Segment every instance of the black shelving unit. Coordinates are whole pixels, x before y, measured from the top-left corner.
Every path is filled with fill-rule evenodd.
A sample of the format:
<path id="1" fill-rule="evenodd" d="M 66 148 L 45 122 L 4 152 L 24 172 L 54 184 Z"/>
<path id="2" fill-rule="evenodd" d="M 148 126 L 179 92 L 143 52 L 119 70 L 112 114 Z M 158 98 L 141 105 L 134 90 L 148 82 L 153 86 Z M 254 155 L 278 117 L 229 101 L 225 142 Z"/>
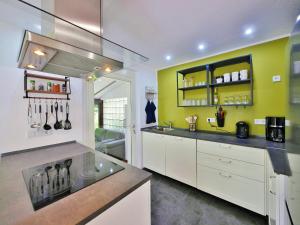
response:
<path id="1" fill-rule="evenodd" d="M 183 70 L 177 71 L 177 77 L 176 75 L 177 83 L 177 106 L 180 107 L 209 107 L 207 106 L 213 107 L 221 105 L 219 104 L 214 104 L 214 96 L 215 88 L 220 88 L 225 86 L 244 85 L 250 85 L 250 96 L 249 103 L 245 104 L 220 104 L 223 106 L 233 106 L 237 107 L 242 106 L 244 107 L 253 105 L 253 72 L 252 55 L 244 55 L 246 56 L 241 56 L 217 62 L 185 69 Z M 241 64 L 242 63 L 246 63 L 249 65 L 247 69 L 248 69 L 248 75 L 250 77 L 246 80 L 241 80 L 229 82 L 215 83 L 215 70 L 219 68 L 237 64 Z M 185 92 L 195 90 L 204 89 L 207 88 L 207 105 L 196 105 L 188 106 L 180 105 L 180 98 L 179 100 L 180 94 L 178 93 L 182 92 L 183 99 L 185 99 Z M 187 87 L 179 87 L 179 82 L 181 76 L 183 81 L 185 76 L 192 73 L 200 72 L 202 71 L 206 71 L 206 85 Z M 230 72 L 232 71 L 227 71 Z"/>
<path id="2" fill-rule="evenodd" d="M 205 107 L 210 106 L 209 95 L 210 94 L 209 89 L 209 73 L 208 66 L 206 65 L 201 65 L 203 66 L 198 66 L 182 70 L 178 71 L 177 72 L 176 81 L 177 79 L 177 107 Z M 207 91 L 207 103 L 206 105 L 202 105 L 188 106 L 180 105 L 179 98 L 179 91 L 182 91 L 183 97 L 184 100 L 185 96 L 185 92 L 187 91 L 198 90 L 201 89 L 206 89 Z M 182 81 L 185 79 L 186 75 L 198 72 L 203 72 L 201 71 L 206 71 L 206 85 L 196 86 L 189 87 L 185 87 L 179 88 L 179 79 L 180 75 L 182 77 Z"/>

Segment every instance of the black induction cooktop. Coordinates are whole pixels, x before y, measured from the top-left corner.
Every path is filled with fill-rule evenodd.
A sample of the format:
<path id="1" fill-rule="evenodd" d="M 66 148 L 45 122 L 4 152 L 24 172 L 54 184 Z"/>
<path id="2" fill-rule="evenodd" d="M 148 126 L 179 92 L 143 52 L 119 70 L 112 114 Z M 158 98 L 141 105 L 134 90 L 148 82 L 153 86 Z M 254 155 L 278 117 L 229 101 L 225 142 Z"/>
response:
<path id="1" fill-rule="evenodd" d="M 124 168 L 117 164 L 101 157 L 91 152 L 87 152 L 79 155 L 53 162 L 48 163 L 23 170 L 23 176 L 35 211 L 71 194 L 92 184 L 116 173 L 124 169 Z"/>

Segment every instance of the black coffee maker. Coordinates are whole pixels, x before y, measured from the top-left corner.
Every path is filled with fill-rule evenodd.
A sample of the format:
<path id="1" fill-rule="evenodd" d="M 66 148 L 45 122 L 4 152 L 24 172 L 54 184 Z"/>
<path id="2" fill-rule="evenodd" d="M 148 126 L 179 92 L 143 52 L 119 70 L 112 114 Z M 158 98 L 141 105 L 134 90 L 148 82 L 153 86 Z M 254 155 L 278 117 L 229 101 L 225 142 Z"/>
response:
<path id="1" fill-rule="evenodd" d="M 266 117 L 266 139 L 270 141 L 284 143 L 285 141 L 285 117 Z"/>
<path id="2" fill-rule="evenodd" d="M 246 122 L 242 121 L 240 121 L 236 123 L 236 136 L 239 138 L 245 139 L 249 137 L 249 126 Z"/>

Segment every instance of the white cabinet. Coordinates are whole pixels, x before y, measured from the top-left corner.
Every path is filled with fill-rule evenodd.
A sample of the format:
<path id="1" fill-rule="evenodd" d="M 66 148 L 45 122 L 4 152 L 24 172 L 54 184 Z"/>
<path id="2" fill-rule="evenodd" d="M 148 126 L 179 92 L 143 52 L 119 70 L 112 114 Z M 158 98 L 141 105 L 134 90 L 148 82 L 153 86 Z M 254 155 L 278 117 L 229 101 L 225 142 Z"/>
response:
<path id="1" fill-rule="evenodd" d="M 264 194 L 265 188 L 264 183 L 245 178 L 228 172 L 200 165 L 198 168 L 198 178 L 197 187 L 201 190 L 226 200 L 233 203 L 241 206 L 258 213 L 264 214 L 264 198 Z"/>
<path id="2" fill-rule="evenodd" d="M 135 190 L 129 194 L 103 212 L 98 216 L 86 224 L 89 225 L 114 225 L 118 224 L 125 225 L 131 225 L 135 224 L 142 225 L 151 225 L 151 192 L 150 194 L 151 187 L 150 180 Z"/>
<path id="3" fill-rule="evenodd" d="M 196 140 L 194 139 L 170 136 L 166 136 L 164 140 L 166 145 L 166 175 L 172 178 L 192 186 L 196 188 Z"/>
<path id="4" fill-rule="evenodd" d="M 197 140 L 197 188 L 248 209 L 263 215 L 266 215 L 266 198 L 265 192 L 266 188 L 265 173 L 265 150 L 234 145 L 224 144 L 213 142 Z"/>
<path id="5" fill-rule="evenodd" d="M 158 134 L 145 132 L 141 132 L 143 133 L 143 165 L 144 167 L 154 171 L 163 175 L 165 175 L 166 174 L 165 169 L 166 162 L 165 141 L 164 142 L 165 135 Z"/>
<path id="6" fill-rule="evenodd" d="M 268 156 L 267 165 L 267 191 L 266 196 L 267 194 L 268 211 L 267 213 L 269 217 L 269 225 L 278 225 L 278 221 L 277 216 L 278 216 L 277 212 L 278 208 L 277 201 L 278 203 L 277 186 L 277 177 L 274 171 L 270 160 Z"/>

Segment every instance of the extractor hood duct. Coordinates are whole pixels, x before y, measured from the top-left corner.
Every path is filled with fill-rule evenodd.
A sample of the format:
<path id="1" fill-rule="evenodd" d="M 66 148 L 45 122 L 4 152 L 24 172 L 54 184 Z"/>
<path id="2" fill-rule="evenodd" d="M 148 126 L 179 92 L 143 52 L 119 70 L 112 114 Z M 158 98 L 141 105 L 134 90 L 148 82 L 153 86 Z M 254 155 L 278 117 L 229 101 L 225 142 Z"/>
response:
<path id="1" fill-rule="evenodd" d="M 86 78 L 93 72 L 97 71 L 97 76 L 101 76 L 119 70 L 123 68 L 123 63 L 103 56 L 58 40 L 54 39 L 35 33 L 29 31 L 25 31 L 22 45 L 19 57 L 19 68 L 28 69 L 50 73 L 81 78 Z"/>

